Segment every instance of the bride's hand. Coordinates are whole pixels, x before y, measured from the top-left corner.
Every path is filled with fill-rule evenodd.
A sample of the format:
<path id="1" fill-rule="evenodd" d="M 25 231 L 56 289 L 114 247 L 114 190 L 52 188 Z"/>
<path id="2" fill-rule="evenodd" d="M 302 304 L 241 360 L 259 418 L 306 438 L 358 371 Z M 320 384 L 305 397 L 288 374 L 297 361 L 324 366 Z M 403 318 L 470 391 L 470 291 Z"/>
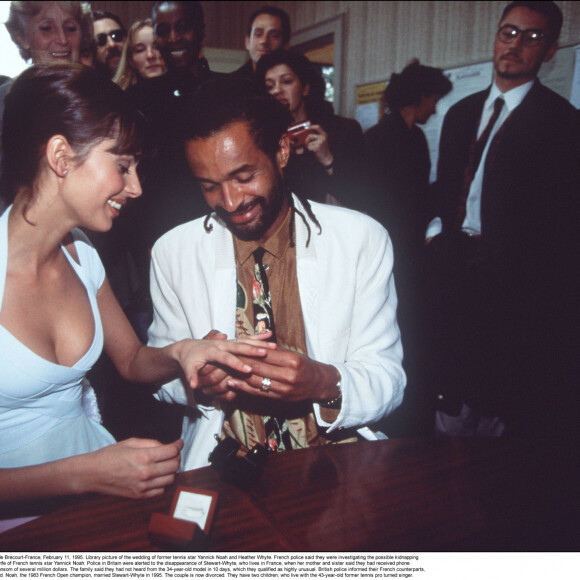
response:
<path id="1" fill-rule="evenodd" d="M 165 488 L 174 482 L 175 474 L 180 464 L 180 453 L 184 443 L 181 439 L 165 445 L 153 440 L 133 438 L 105 447 L 94 452 L 70 458 L 78 466 L 75 471 L 77 492 L 87 491 L 132 498 L 147 498 L 162 494 Z"/>
<path id="2" fill-rule="evenodd" d="M 177 359 L 181 366 L 188 384 L 194 389 L 199 385 L 199 373 L 206 367 L 214 367 L 218 365 L 241 375 L 252 373 L 252 367 L 242 362 L 237 355 L 256 358 L 262 358 L 266 356 L 268 351 L 277 348 L 276 343 L 266 342 L 271 336 L 270 332 L 237 340 L 222 340 L 218 339 L 196 340 L 190 339 L 181 341 L 175 345 L 179 346 Z"/>

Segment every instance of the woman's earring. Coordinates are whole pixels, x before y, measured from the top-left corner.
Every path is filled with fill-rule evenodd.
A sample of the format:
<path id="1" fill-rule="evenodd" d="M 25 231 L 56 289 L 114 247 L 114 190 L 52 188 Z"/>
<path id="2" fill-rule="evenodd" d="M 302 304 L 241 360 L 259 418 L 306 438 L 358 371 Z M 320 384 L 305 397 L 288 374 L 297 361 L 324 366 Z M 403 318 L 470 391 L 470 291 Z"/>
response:
<path id="1" fill-rule="evenodd" d="M 62 176 L 64 177 L 68 172 L 68 170 L 67 169 L 63 169 L 62 172 Z"/>

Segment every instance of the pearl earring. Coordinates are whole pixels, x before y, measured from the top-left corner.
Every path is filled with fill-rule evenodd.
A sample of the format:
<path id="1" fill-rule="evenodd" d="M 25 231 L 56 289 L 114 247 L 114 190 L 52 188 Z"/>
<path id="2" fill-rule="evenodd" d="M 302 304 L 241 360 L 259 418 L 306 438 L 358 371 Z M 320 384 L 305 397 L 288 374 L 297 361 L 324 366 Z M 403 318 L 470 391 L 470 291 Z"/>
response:
<path id="1" fill-rule="evenodd" d="M 62 171 L 62 176 L 64 177 L 68 172 L 69 171 L 65 169 L 63 170 Z"/>

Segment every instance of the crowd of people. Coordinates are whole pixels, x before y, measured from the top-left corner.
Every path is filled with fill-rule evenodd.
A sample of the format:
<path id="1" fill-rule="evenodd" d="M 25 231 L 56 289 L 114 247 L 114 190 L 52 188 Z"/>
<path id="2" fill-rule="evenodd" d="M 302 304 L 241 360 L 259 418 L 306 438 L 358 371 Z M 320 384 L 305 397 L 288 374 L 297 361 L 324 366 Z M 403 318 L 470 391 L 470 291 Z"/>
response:
<path id="1" fill-rule="evenodd" d="M 465 98 L 450 109 L 443 124 L 436 182 L 429 183 L 431 163 L 422 126 L 453 87 L 443 71 L 414 61 L 390 79 L 384 92 L 385 114 L 366 134 L 356 121 L 335 115 L 318 68 L 290 47 L 290 18 L 281 8 L 265 6 L 251 14 L 244 39 L 250 60 L 233 74 L 214 73 L 202 53 L 205 25 L 201 3 L 163 0 L 154 4 L 151 16 L 126 27 L 118 16 L 79 2 L 12 2 L 6 27 L 30 69 L 0 85 L 2 128 L 0 189 L 0 502 L 92 491 L 140 498 L 162 493 L 177 471 L 206 465 L 216 437 L 233 437 L 246 452 L 259 443 L 271 451 L 389 436 L 508 435 L 578 437 L 578 307 L 576 295 L 580 167 L 580 118 L 577 110 L 537 80 L 539 68 L 554 55 L 562 23 L 562 13 L 554 2 L 510 2 L 501 16 L 493 48 L 494 82 L 486 91 Z M 113 391 L 126 389 L 120 405 Z"/>

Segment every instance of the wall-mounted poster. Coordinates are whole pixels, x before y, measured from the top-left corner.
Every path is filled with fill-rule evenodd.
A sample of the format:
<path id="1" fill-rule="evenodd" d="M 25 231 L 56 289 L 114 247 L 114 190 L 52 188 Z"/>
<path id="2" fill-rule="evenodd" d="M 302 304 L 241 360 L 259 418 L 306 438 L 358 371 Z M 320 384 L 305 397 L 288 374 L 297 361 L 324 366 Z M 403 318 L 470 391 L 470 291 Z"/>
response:
<path id="1" fill-rule="evenodd" d="M 383 112 L 381 102 L 382 96 L 386 87 L 387 83 L 384 81 L 357 86 L 356 91 L 356 108 L 355 117 L 364 131 L 378 123 Z"/>
<path id="2" fill-rule="evenodd" d="M 573 77 L 571 85 L 571 94 L 570 101 L 572 105 L 579 109 L 580 109 L 580 45 L 574 48 L 575 61 Z"/>

